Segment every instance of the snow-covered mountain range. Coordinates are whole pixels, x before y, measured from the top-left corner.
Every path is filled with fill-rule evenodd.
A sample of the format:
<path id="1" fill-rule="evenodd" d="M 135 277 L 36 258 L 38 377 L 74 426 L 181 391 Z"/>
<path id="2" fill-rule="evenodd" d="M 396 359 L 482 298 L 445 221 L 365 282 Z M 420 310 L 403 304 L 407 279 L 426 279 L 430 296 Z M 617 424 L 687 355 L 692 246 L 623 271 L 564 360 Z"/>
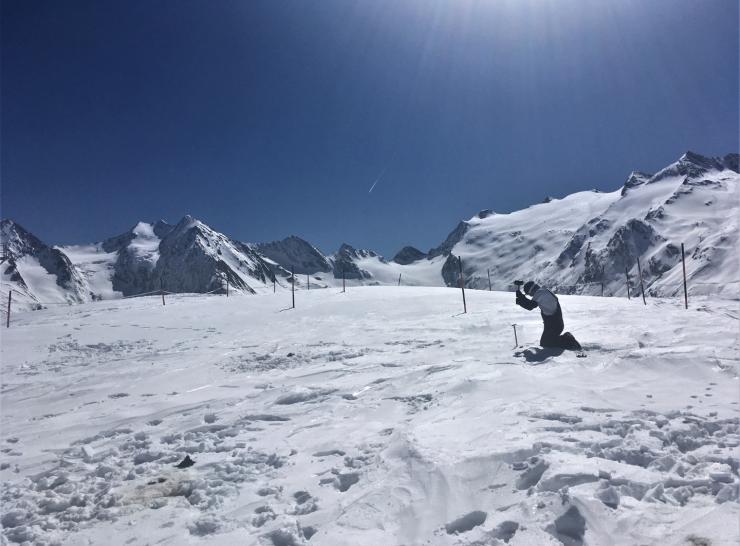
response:
<path id="1" fill-rule="evenodd" d="M 631 173 L 622 188 L 610 193 L 594 191 L 579 192 L 560 199 L 550 199 L 521 211 L 501 215 L 486 211 L 459 225 L 442 246 L 463 259 L 467 286 L 477 288 L 488 287 L 487 272 L 489 268 L 494 288 L 505 289 L 514 278 L 534 278 L 562 292 L 600 294 L 602 281 L 606 294 L 626 294 L 626 269 L 631 277 L 633 290 L 637 291 L 638 258 L 641 263 L 646 293 L 670 297 L 682 291 L 681 242 L 685 244 L 687 276 L 692 293 L 737 295 L 740 278 L 738 267 L 738 154 L 731 154 L 721 158 L 708 158 L 688 152 L 676 162 L 654 174 Z M 458 270 L 448 259 L 442 272 L 448 285 L 457 280 Z"/>
<path id="2" fill-rule="evenodd" d="M 508 291 L 514 279 L 535 279 L 564 293 L 600 294 L 626 295 L 626 270 L 631 278 L 631 291 L 638 293 L 637 262 L 639 258 L 647 294 L 659 296 L 672 296 L 682 291 L 681 242 L 685 245 L 690 293 L 737 297 L 740 278 L 738 264 L 738 153 L 712 159 L 688 151 L 676 162 L 654 174 L 632 172 L 622 187 L 612 192 L 582 191 L 559 199 L 547 198 L 544 202 L 513 213 L 499 214 L 487 209 L 458 224 L 443 243 L 425 253 L 413 247 L 405 247 L 390 261 L 374 252 L 345 244 L 329 256 L 296 235 L 270 243 L 255 244 L 236 241 L 188 215 L 175 224 L 140 222 L 124 233 L 95 244 L 50 247 L 11 219 L 0 223 L 1 242 L 7 243 L 7 254 L 0 267 L 3 294 L 13 287 L 22 306 L 69 303 L 129 296 L 156 291 L 205 293 L 224 290 L 226 286 L 244 294 L 290 287 L 291 270 L 295 271 L 297 288 L 335 286 L 345 280 L 351 284 L 395 284 L 437 286 L 456 286 L 459 282 L 459 261 L 461 257 L 466 287 L 481 289 L 491 288 Z"/>

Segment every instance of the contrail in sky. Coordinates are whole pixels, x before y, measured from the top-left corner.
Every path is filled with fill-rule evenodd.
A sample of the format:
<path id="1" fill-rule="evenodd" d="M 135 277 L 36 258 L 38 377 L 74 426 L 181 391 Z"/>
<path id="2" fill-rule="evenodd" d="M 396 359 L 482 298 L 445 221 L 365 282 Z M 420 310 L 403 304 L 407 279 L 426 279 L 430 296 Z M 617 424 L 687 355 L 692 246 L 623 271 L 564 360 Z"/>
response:
<path id="1" fill-rule="evenodd" d="M 377 183 L 381 180 L 384 175 L 386 171 L 386 169 L 384 168 L 380 175 L 379 175 L 373 183 L 368 192 L 369 193 L 371 193 L 375 187 Z"/>

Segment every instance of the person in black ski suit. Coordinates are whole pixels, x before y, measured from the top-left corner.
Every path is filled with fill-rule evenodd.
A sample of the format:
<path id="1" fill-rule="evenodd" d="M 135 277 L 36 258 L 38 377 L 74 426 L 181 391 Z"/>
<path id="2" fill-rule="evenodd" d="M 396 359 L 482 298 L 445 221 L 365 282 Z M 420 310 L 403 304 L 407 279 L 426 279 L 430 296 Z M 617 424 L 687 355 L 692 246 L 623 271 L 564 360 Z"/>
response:
<path id="1" fill-rule="evenodd" d="M 570 332 L 563 333 L 564 325 L 561 308 L 557 297 L 550 291 L 541 287 L 532 281 L 527 281 L 523 287 L 525 292 L 531 299 L 521 292 L 521 286 L 517 286 L 516 297 L 516 304 L 530 311 L 539 306 L 544 324 L 544 329 L 540 341 L 541 347 L 557 347 L 570 350 L 582 350 L 581 346 Z"/>

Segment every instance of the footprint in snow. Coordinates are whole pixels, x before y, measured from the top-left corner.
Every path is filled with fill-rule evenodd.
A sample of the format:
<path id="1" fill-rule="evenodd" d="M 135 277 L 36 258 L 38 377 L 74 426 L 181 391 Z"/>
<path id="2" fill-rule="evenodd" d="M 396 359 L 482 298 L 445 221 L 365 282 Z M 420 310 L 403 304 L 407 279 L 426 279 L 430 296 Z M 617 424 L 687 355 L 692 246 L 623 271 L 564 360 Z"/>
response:
<path id="1" fill-rule="evenodd" d="M 297 515 L 305 515 L 314 512 L 318 509 L 318 499 L 305 491 L 297 491 L 292 495 L 296 503 L 290 514 Z"/>
<path id="2" fill-rule="evenodd" d="M 341 492 L 345 492 L 351 488 L 354 484 L 358 483 L 360 474 L 357 472 L 351 472 L 347 473 L 338 473 L 332 478 L 324 478 L 320 480 L 319 485 L 325 485 L 332 484 L 334 488 Z"/>
<path id="3" fill-rule="evenodd" d="M 277 516 L 271 507 L 267 505 L 261 506 L 255 509 L 255 514 L 252 518 L 251 522 L 253 526 L 258 528 L 262 526 L 269 521 L 276 519 Z"/>
<path id="4" fill-rule="evenodd" d="M 477 510 L 464 515 L 461 517 L 445 525 L 446 532 L 450 535 L 464 533 L 473 529 L 474 527 L 482 525 L 487 520 L 487 513 L 483 511 Z"/>
<path id="5" fill-rule="evenodd" d="M 331 449 L 329 450 L 319 451 L 313 454 L 314 457 L 324 457 L 336 455 L 337 456 L 345 456 L 345 452 L 341 450 L 337 449 Z"/>

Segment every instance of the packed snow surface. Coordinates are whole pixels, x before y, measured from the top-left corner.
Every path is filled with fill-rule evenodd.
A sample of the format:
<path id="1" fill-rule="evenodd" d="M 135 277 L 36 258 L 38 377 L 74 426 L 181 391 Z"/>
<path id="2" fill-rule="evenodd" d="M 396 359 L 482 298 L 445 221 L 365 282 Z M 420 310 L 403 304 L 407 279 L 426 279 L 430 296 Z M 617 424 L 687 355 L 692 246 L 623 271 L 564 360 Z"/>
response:
<path id="1" fill-rule="evenodd" d="M 588 357 L 544 352 L 535 346 L 541 330 L 540 314 L 515 307 L 513 293 L 467 291 L 468 314 L 463 313 L 458 289 L 393 286 L 298 291 L 294 310 L 287 292 L 254 296 L 168 296 L 165 307 L 157 297 L 105 301 L 15 314 L 10 329 L 2 331 L 2 537 L 11 543 L 79 545 L 90 544 L 433 545 L 531 545 L 738 544 L 740 411 L 738 404 L 738 302 L 694 299 L 686 311 L 679 299 L 663 300 L 561 296 L 566 326 L 585 346 Z M 514 348 L 513 323 L 523 347 Z M 194 465 L 175 468 L 187 455 Z"/>

